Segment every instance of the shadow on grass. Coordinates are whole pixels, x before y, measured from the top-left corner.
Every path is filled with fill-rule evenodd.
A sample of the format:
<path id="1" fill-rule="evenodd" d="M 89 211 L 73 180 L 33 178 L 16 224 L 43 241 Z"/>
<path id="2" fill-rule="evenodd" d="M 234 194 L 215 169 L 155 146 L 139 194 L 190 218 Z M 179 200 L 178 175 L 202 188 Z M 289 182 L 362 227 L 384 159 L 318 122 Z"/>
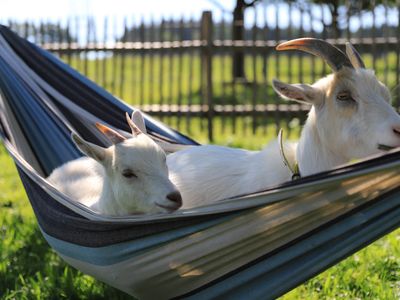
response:
<path id="1" fill-rule="evenodd" d="M 0 215 L 0 220 L 2 221 L 0 237 L 4 237 L 0 243 L 1 258 L 0 267 L 0 283 L 1 299 L 112 299 L 132 299 L 128 295 L 102 283 L 70 267 L 52 250 L 43 237 L 35 221 L 31 218 L 23 218 L 17 213 L 13 212 L 12 208 L 8 209 L 3 206 L 1 210 L 9 210 L 9 214 L 3 218 Z"/>

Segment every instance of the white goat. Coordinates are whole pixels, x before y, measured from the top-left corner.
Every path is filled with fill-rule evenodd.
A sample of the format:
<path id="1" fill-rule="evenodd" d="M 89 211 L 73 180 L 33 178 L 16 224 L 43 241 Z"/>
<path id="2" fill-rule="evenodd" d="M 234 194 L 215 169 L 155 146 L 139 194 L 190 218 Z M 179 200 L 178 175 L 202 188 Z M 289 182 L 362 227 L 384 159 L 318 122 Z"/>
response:
<path id="1" fill-rule="evenodd" d="M 67 163 L 54 170 L 48 178 L 49 182 L 72 199 L 85 204 L 101 214 L 112 215 L 126 215 L 134 213 L 173 212 L 182 205 L 181 195 L 169 179 L 165 153 L 151 138 L 147 136 L 142 115 L 138 110 L 132 114 L 132 120 L 127 116 L 127 120 L 132 130 L 133 138 L 126 138 L 110 128 L 100 124 L 95 125 L 113 144 L 110 148 L 104 148 L 85 141 L 76 134 L 72 134 L 72 138 L 76 145 L 86 156 Z"/>
<path id="2" fill-rule="evenodd" d="M 377 79 L 372 70 L 366 70 L 360 56 L 349 43 L 346 47 L 347 56 L 342 51 L 326 42 L 316 39 L 305 38 L 287 42 L 278 46 L 276 50 L 299 49 L 321 57 L 330 65 L 335 72 L 311 85 L 303 84 L 288 84 L 273 80 L 273 88 L 285 99 L 308 103 L 312 105 L 298 144 L 285 144 L 284 151 L 292 167 L 297 163 L 301 177 L 327 170 L 356 158 L 361 158 L 381 151 L 380 149 L 400 146 L 400 117 L 390 105 L 390 94 L 387 88 Z M 243 194 L 259 191 L 276 184 L 290 180 L 293 174 L 283 162 L 278 142 L 273 142 L 261 151 L 255 152 L 211 145 L 194 147 L 171 154 L 167 159 L 171 179 L 182 193 L 184 208 L 199 206 L 219 200 Z"/>

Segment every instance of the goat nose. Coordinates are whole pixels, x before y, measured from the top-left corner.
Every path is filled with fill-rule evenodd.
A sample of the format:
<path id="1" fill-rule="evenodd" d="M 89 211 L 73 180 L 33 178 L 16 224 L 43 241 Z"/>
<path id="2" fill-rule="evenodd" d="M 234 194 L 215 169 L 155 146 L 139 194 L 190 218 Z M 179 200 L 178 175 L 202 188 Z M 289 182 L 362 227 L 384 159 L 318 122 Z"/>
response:
<path id="1" fill-rule="evenodd" d="M 395 134 L 396 135 L 399 137 L 400 137 L 400 125 L 396 126 L 394 126 L 393 129 L 393 131 Z"/>
<path id="2" fill-rule="evenodd" d="M 173 202 L 179 205 L 182 205 L 182 197 L 179 191 L 176 191 L 172 192 L 167 195 L 167 199 L 168 199 Z"/>

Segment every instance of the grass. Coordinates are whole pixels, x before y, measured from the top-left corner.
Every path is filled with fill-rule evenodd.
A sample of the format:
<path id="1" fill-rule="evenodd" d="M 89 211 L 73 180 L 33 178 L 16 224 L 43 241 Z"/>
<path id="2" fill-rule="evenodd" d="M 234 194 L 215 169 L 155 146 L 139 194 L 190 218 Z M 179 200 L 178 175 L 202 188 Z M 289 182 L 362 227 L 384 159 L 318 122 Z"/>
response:
<path id="1" fill-rule="evenodd" d="M 0 149 L 0 271 L 0 299 L 92 299 L 96 298 L 117 299 L 127 299 L 126 295 L 97 281 L 91 277 L 83 274 L 65 264 L 49 246 L 42 236 L 39 229 L 28 200 L 13 163 L 2 145 Z"/>
<path id="2" fill-rule="evenodd" d="M 201 78 L 202 73 L 200 57 L 197 52 L 193 55 L 184 53 L 180 56 L 176 54 L 172 55 L 117 55 L 102 59 L 82 60 L 83 56 L 60 56 L 63 60 L 109 91 L 128 102 L 136 105 L 147 104 L 171 103 L 176 104 L 186 100 L 194 104 L 199 104 L 206 100 L 201 95 Z M 212 78 L 214 102 L 218 104 L 232 104 L 273 103 L 279 101 L 271 86 L 271 79 L 277 78 L 283 81 L 294 83 L 298 82 L 311 83 L 330 71 L 326 65 L 321 59 L 306 55 L 300 56 L 298 52 L 293 52 L 292 57 L 283 52 L 278 55 L 268 55 L 265 60 L 263 55 L 245 55 L 245 72 L 249 85 L 238 83 L 232 86 L 232 60 L 230 55 L 215 56 L 213 60 Z M 396 52 L 376 57 L 376 75 L 392 90 L 396 87 L 397 63 Z M 372 55 L 363 55 L 366 66 L 372 68 Z"/>
<path id="3" fill-rule="evenodd" d="M 29 203 L 12 161 L 1 144 L 0 146 L 0 295 L 0 299 L 131 299 L 127 295 L 94 279 L 66 265 L 47 244 L 41 234 Z M 283 300 L 296 299 L 400 299 L 400 230 L 397 230 L 302 285 L 282 297 Z M 236 135 L 225 135 L 219 129 L 216 139 L 216 143 L 229 145 L 247 147 L 255 149 L 261 147 L 269 138 L 273 137 L 276 129 L 273 124 L 266 125 L 267 135 L 261 129 L 255 136 L 250 135 L 248 139 L 238 139 Z M 205 134 L 198 131 L 190 133 L 199 140 L 206 140 Z M 293 137 L 297 135 L 295 128 L 291 133 Z"/>
<path id="4" fill-rule="evenodd" d="M 0 147 L 0 299 L 131 299 L 127 295 L 92 278 L 66 265 L 47 244 L 41 235 L 35 218 L 13 163 L 2 145 Z M 400 299 L 400 229 L 388 235 L 285 295 L 283 299 Z M 201 103 L 200 90 L 200 60 L 184 56 L 181 62 L 177 57 L 171 59 L 156 57 L 152 64 L 147 57 L 142 66 L 138 57 L 107 59 L 96 64 L 96 61 L 87 61 L 87 75 L 131 104 L 139 104 L 148 98 L 157 103 L 163 101 L 177 103 L 182 99 L 190 98 L 193 103 Z M 294 119 L 289 124 L 262 119 L 253 120 L 249 118 L 216 118 L 214 122 L 215 130 L 215 143 L 219 144 L 252 149 L 258 149 L 275 136 L 278 129 L 283 126 L 289 138 L 296 138 L 299 133 L 299 121 Z M 268 62 L 268 70 L 265 78 L 262 69 L 263 64 L 261 56 L 256 58 L 256 76 L 247 68 L 248 79 L 257 82 L 256 102 L 263 103 L 273 95 L 268 82 L 274 77 L 293 82 L 298 77 L 301 63 L 297 57 L 292 58 L 291 68 L 285 55 L 278 62 L 274 56 L 270 56 Z M 225 103 L 235 101 L 246 103 L 253 97 L 253 89 L 243 86 L 237 88 L 234 98 L 231 87 L 223 85 L 229 77 L 230 63 L 227 57 L 223 66 L 220 61 L 215 61 L 214 94 L 218 101 Z M 189 123 L 184 119 L 166 118 L 165 121 L 203 143 L 207 141 L 206 123 L 198 118 L 192 118 Z M 395 84 L 395 55 L 389 55 L 388 83 L 392 88 Z M 304 82 L 311 82 L 311 58 L 306 58 L 302 63 Z M 383 80 L 385 67 L 382 57 L 377 62 L 377 74 Z M 71 65 L 83 72 L 84 64 L 80 59 L 72 58 Z M 315 59 L 315 71 L 322 74 L 322 62 Z M 161 85 L 160 62 L 163 66 L 162 80 L 167 83 L 161 88 L 153 88 Z M 366 56 L 366 64 L 371 67 L 371 57 Z M 193 77 L 190 81 L 190 63 L 192 67 Z M 104 70 L 106 77 L 97 76 Z M 121 63 L 126 65 L 122 74 Z M 144 74 L 142 78 L 138 77 L 140 71 Z M 252 131 L 254 123 L 256 131 Z"/>

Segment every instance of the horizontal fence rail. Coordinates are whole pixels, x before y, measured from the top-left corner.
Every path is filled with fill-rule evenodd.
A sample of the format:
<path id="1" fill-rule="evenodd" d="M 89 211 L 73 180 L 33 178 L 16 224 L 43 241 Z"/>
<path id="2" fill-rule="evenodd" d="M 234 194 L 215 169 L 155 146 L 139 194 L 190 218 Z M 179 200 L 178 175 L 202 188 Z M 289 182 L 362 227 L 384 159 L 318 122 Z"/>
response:
<path id="1" fill-rule="evenodd" d="M 248 115 L 252 113 L 262 114 L 266 113 L 272 113 L 277 111 L 284 112 L 289 115 L 296 115 L 303 114 L 309 111 L 310 107 L 306 105 L 288 104 L 259 104 L 253 105 L 249 104 L 243 105 L 231 105 L 227 104 L 225 105 L 213 105 L 213 111 L 216 116 L 234 113 L 238 115 Z M 162 115 L 168 112 L 173 115 L 177 115 L 180 113 L 188 113 L 199 116 L 210 109 L 208 105 L 174 105 L 176 104 L 169 105 L 150 104 L 137 107 L 144 111 L 157 115 Z"/>
<path id="2" fill-rule="evenodd" d="M 197 40 L 192 41 L 152 42 L 117 42 L 113 44 L 95 43 L 90 43 L 83 45 L 76 43 L 45 43 L 40 45 L 43 49 L 51 51 L 55 53 L 62 54 L 82 53 L 92 51 L 111 51 L 114 53 L 121 53 L 132 54 L 131 51 L 144 51 L 171 50 L 179 49 L 183 50 L 204 48 L 209 46 L 207 41 Z M 346 39 L 342 38 L 338 39 L 324 39 L 328 42 L 340 48 L 344 48 L 347 41 L 357 46 L 358 51 L 372 52 L 373 47 L 386 47 L 391 51 L 395 51 L 398 46 L 398 37 L 389 37 L 387 38 L 381 37 L 379 38 L 356 38 Z M 216 48 L 223 49 L 229 48 L 253 50 L 255 48 L 264 51 L 275 51 L 276 46 L 287 40 L 271 41 L 264 41 L 260 40 L 254 41 L 213 40 L 211 46 Z"/>
<path id="3" fill-rule="evenodd" d="M 238 29 L 231 15 L 217 19 L 209 12 L 203 12 L 202 18 L 173 20 L 164 18 L 147 22 L 105 19 L 100 23 L 93 18 L 71 18 L 63 22 L 20 23 L 12 21 L 5 22 L 21 35 L 50 51 L 94 81 L 125 101 L 189 134 L 194 130 L 199 131 L 210 141 L 224 141 L 221 136 L 273 137 L 281 127 L 285 128 L 290 136 L 295 137 L 299 132 L 298 126 L 305 120 L 308 106 L 282 100 L 278 98 L 271 85 L 273 77 L 289 83 L 312 83 L 331 72 L 329 68 L 321 59 L 296 51 L 276 52 L 275 47 L 283 41 L 306 36 L 322 38 L 344 50 L 346 42 L 350 41 L 361 54 L 368 68 L 374 69 L 378 77 L 391 91 L 395 108 L 400 109 L 400 2 L 384 2 L 380 5 L 359 6 L 361 1 L 346 1 L 335 10 L 332 6 L 305 1 L 298 4 L 260 1 L 253 7 L 246 9 L 244 26 Z"/>

